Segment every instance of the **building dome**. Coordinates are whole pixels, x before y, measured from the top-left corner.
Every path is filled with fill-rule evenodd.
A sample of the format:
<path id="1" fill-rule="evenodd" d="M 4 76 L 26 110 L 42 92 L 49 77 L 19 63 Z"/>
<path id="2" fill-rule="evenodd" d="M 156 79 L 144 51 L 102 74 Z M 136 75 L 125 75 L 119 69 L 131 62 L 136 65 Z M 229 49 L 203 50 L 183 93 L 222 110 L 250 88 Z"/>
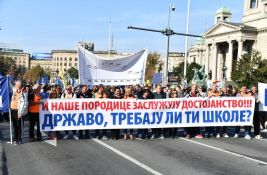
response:
<path id="1" fill-rule="evenodd" d="M 222 13 L 225 14 L 232 14 L 230 10 L 230 9 L 225 6 L 223 6 L 219 8 L 216 12 L 216 14 Z"/>
<path id="2" fill-rule="evenodd" d="M 201 37 L 200 37 L 196 39 L 196 45 L 204 45 L 205 43 L 205 39 Z"/>

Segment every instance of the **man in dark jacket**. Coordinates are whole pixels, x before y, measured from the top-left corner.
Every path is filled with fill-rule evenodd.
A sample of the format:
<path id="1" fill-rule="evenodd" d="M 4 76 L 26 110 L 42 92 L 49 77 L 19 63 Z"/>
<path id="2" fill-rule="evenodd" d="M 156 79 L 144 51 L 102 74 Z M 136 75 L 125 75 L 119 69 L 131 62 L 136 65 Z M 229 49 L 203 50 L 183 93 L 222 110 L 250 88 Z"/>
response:
<path id="1" fill-rule="evenodd" d="M 77 94 L 77 98 L 92 98 L 92 95 L 90 89 L 89 90 L 87 85 L 83 85 L 82 88 L 81 93 Z M 89 138 L 89 130 L 79 130 L 79 137 L 80 139 L 83 138 L 84 134 L 83 136 L 83 131 L 85 131 L 85 137 L 88 138 Z"/>
<path id="2" fill-rule="evenodd" d="M 152 135 L 151 137 L 152 139 L 157 137 L 160 136 L 160 139 L 164 139 L 164 137 L 165 139 L 164 134 L 166 130 L 162 128 L 154 128 L 156 129 L 152 129 Z M 156 87 L 156 91 L 153 95 L 155 100 L 156 99 L 164 99 L 166 98 L 166 94 L 162 91 L 162 89 L 161 85 L 157 85 Z"/>

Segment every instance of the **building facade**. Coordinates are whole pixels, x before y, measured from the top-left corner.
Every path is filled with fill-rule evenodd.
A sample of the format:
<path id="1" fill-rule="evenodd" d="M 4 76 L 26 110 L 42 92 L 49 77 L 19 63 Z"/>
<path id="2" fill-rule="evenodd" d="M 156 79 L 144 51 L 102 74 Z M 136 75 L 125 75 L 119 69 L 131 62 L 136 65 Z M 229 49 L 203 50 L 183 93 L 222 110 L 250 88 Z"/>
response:
<path id="1" fill-rule="evenodd" d="M 221 80 L 225 79 L 229 81 L 231 80 L 231 75 L 233 67 L 233 63 L 239 59 L 245 53 L 252 53 L 253 49 L 259 51 L 262 55 L 263 59 L 267 59 L 267 48 L 266 50 L 267 42 L 267 0 L 244 0 L 244 13 L 243 18 L 241 23 L 231 22 L 231 13 L 229 9 L 223 6 L 216 12 L 215 19 L 215 25 L 204 34 L 202 38 L 205 38 L 205 44 L 202 44 L 205 55 L 203 60 L 202 58 L 201 64 L 205 66 L 205 70 L 206 74 L 211 72 L 213 81 L 217 80 Z M 189 56 L 191 55 L 190 51 L 192 48 L 189 51 Z M 200 57 L 196 59 L 201 60 Z"/>
<path id="2" fill-rule="evenodd" d="M 28 68 L 30 67 L 30 54 L 28 53 L 24 53 L 23 50 L 15 49 L 4 48 L 0 48 L 0 56 L 7 58 L 13 59 L 15 62 L 17 67 Z"/>
<path id="3" fill-rule="evenodd" d="M 177 52 L 169 52 L 168 63 L 168 72 L 173 72 L 174 67 L 178 67 L 183 61 L 184 63 L 185 53 Z"/>

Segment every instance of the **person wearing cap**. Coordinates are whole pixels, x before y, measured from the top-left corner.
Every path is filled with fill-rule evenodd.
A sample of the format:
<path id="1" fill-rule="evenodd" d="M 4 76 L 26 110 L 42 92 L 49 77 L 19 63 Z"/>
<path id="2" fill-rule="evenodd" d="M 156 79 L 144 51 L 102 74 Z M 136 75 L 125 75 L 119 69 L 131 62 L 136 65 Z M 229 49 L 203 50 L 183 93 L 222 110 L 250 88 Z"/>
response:
<path id="1" fill-rule="evenodd" d="M 29 132 L 30 142 L 32 142 L 36 140 L 34 134 L 34 126 L 37 125 L 37 141 L 42 141 L 42 135 L 40 131 L 39 111 L 39 106 L 41 98 L 40 95 L 41 90 L 41 86 L 39 84 L 35 84 L 32 89 L 34 90 L 29 94 Z"/>
<path id="2" fill-rule="evenodd" d="M 64 99 L 69 99 L 76 98 L 76 95 L 73 91 L 73 87 L 70 85 L 68 85 L 66 89 L 65 93 L 62 94 L 61 98 Z M 73 136 L 73 137 L 75 140 L 79 140 L 79 138 L 76 134 L 76 130 L 72 130 Z M 63 139 L 68 139 L 70 137 L 69 132 L 70 131 L 65 131 L 65 137 L 64 135 Z"/>

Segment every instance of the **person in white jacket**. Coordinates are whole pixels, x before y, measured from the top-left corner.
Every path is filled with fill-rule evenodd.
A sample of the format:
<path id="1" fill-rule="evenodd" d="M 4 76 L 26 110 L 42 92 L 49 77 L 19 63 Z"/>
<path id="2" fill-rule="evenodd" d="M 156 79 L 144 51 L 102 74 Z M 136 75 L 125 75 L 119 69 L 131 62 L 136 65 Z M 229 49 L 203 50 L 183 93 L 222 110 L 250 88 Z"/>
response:
<path id="1" fill-rule="evenodd" d="M 26 88 L 24 88 L 26 87 L 22 88 L 22 92 L 19 97 L 18 106 L 18 119 L 21 120 L 20 125 L 21 125 L 20 128 L 21 129 L 20 134 L 21 132 L 20 136 L 19 141 L 20 139 L 20 143 L 23 143 L 23 139 L 21 138 L 23 138 L 24 128 L 24 118 L 28 113 L 28 92 Z"/>

